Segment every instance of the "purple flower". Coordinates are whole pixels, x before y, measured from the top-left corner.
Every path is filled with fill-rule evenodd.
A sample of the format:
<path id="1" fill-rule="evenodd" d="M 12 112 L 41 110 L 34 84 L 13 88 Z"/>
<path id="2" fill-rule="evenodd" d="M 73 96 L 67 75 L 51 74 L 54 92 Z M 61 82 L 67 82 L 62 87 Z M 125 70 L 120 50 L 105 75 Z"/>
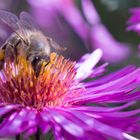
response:
<path id="1" fill-rule="evenodd" d="M 127 28 L 128 31 L 132 30 L 138 33 L 140 33 L 140 8 L 138 7 L 139 8 L 134 8 L 130 9 L 130 13 L 132 14 L 128 21 L 128 25 L 129 25 Z"/>
<path id="2" fill-rule="evenodd" d="M 138 140 L 129 134 L 136 132 L 140 132 L 140 125 L 139 123 L 140 119 L 137 115 L 140 113 L 140 109 L 128 111 L 124 110 L 134 104 L 140 97 L 140 92 L 133 91 L 138 87 L 140 80 L 140 69 L 136 68 L 133 66 L 129 66 L 112 74 L 98 79 L 99 80 L 89 80 L 88 82 L 84 82 L 85 79 L 93 77 L 94 75 L 98 75 L 104 72 L 106 64 L 98 67 L 95 67 L 102 55 L 102 51 L 98 48 L 95 52 L 86 55 L 77 63 L 72 62 L 54 53 L 50 54 L 50 61 L 47 65 L 44 63 L 41 68 L 39 75 L 37 77 L 30 62 L 25 59 L 24 56 L 18 56 L 17 61 L 12 62 L 6 59 L 3 69 L 0 72 L 0 114 L 1 118 L 0 129 L 0 137 L 9 137 L 14 136 L 19 137 L 19 134 L 25 138 L 35 133 L 36 139 L 39 139 L 39 134 L 43 135 L 51 130 L 56 140 L 61 140 L 65 139 L 69 140 L 74 139 L 87 139 L 91 140 L 95 139 L 102 140 L 110 138 L 120 140 L 127 139 L 131 140 L 133 139 Z M 119 105 L 115 107 L 111 107 L 109 104 L 115 103 Z M 91 107 L 90 103 L 95 103 Z"/>
<path id="3" fill-rule="evenodd" d="M 28 0 L 29 4 L 32 6 L 32 10 L 34 15 L 41 26 L 46 29 L 47 33 L 48 34 L 54 38 L 54 39 L 68 47 L 68 51 L 71 53 L 75 52 L 75 46 L 78 53 L 80 52 L 78 46 L 76 42 L 73 38 L 72 30 L 77 34 L 84 43 L 84 46 L 90 50 L 93 50 L 97 48 L 101 48 L 103 52 L 103 59 L 110 62 L 115 63 L 119 62 L 123 60 L 127 57 L 129 53 L 129 49 L 127 44 L 121 43 L 115 40 L 104 25 L 103 25 L 99 16 L 91 0 L 82 0 L 81 3 L 81 8 L 83 15 L 81 13 L 80 9 L 76 6 L 76 1 L 72 0 L 50 0 L 46 1 L 42 0 L 40 1 Z M 75 57 L 75 53 L 73 56 Z M 81 56 L 82 52 L 80 55 Z"/>
<path id="4" fill-rule="evenodd" d="M 127 21 L 128 26 L 126 30 L 128 31 L 132 31 L 137 32 L 140 36 L 140 8 L 138 7 L 136 8 L 134 8 L 130 9 L 131 16 L 128 21 L 128 23 Z M 140 43 L 138 46 L 138 57 L 140 57 Z"/>

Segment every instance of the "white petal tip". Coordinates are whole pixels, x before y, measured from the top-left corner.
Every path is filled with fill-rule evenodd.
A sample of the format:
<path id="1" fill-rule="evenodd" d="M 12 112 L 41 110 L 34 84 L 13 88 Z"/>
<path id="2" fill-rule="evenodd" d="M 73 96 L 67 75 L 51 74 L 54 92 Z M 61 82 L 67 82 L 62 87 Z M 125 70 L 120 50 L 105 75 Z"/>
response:
<path id="1" fill-rule="evenodd" d="M 123 136 L 128 140 L 139 140 L 139 139 L 132 136 L 126 133 L 123 133 Z"/>

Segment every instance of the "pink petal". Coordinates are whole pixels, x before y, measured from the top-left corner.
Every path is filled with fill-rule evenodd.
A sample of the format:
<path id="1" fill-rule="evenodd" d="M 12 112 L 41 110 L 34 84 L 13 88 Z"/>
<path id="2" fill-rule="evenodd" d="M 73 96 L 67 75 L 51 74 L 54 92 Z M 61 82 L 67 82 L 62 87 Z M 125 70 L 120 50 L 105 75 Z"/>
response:
<path id="1" fill-rule="evenodd" d="M 88 22 L 92 25 L 98 24 L 100 22 L 100 18 L 97 12 L 97 11 L 94 6 L 92 1 L 90 0 L 83 0 L 81 1 L 82 5 L 82 9 L 85 16 Z"/>
<path id="2" fill-rule="evenodd" d="M 79 79 L 82 80 L 88 77 L 92 72 L 92 70 L 99 61 L 101 59 L 102 55 L 102 51 L 99 49 L 96 50 L 88 56 L 89 57 L 82 62 L 81 63 L 77 63 L 76 67 L 78 67 L 77 70 L 77 74 L 75 78 L 75 79 Z"/>

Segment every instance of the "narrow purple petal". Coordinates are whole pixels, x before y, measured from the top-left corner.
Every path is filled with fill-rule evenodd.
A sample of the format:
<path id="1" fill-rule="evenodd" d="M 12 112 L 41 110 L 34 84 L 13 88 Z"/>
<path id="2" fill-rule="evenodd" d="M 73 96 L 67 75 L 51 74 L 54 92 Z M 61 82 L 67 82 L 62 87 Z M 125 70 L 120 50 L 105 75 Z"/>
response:
<path id="1" fill-rule="evenodd" d="M 116 99 L 112 99 L 112 101 L 110 102 L 115 103 L 120 103 L 132 101 L 136 101 L 140 100 L 140 92 L 134 92 L 136 93 L 131 93 L 124 96 L 120 96 L 120 97 Z"/>
<path id="2" fill-rule="evenodd" d="M 128 74 L 132 72 L 136 69 L 136 67 L 132 65 L 133 66 L 129 65 L 131 66 L 128 66 L 124 68 L 122 68 L 122 69 L 115 72 L 113 72 L 110 74 L 106 76 L 104 76 L 98 79 L 91 82 L 87 82 L 86 85 L 89 86 L 96 86 L 101 85 L 105 83 L 107 83 L 111 81 L 115 80 L 121 77 L 123 77 Z"/>
<path id="3" fill-rule="evenodd" d="M 56 109 L 55 113 L 60 111 L 63 116 L 65 115 L 65 119 L 67 115 L 67 118 L 69 114 L 70 120 L 74 120 L 72 121 L 75 122 L 75 120 L 79 120 L 80 121 L 86 125 L 85 128 L 85 134 L 86 132 L 86 128 L 88 132 L 89 131 L 92 131 L 93 133 L 96 132 L 107 135 L 108 136 L 110 136 L 116 138 L 121 139 L 123 138 L 122 133 L 119 129 L 114 128 L 100 122 L 94 118 L 92 118 L 85 114 L 77 111 L 70 111 L 70 108 L 69 110 L 67 109 L 62 108 L 57 111 Z"/>
<path id="4" fill-rule="evenodd" d="M 30 129 L 29 128 L 34 126 L 36 124 L 35 119 L 35 112 L 32 110 L 28 109 L 24 109 L 18 112 L 16 112 L 12 114 L 5 120 L 0 124 L 0 136 L 3 136 L 8 135 L 6 136 L 16 135 L 26 130 L 26 129 Z"/>
<path id="5" fill-rule="evenodd" d="M 100 22 L 100 18 L 91 0 L 83 0 L 81 1 L 82 5 L 82 9 L 85 16 L 88 22 L 92 25 L 98 24 Z"/>
<path id="6" fill-rule="evenodd" d="M 72 109 L 81 111 L 92 112 L 110 112 L 119 111 L 129 107 L 130 106 L 134 104 L 134 102 L 129 102 L 131 103 L 127 103 L 121 106 L 115 107 L 109 107 L 111 108 L 105 107 L 100 107 L 96 106 L 98 107 L 90 106 L 86 106 L 82 107 L 84 106 L 78 106 L 70 108 Z"/>
<path id="7" fill-rule="evenodd" d="M 93 118 L 95 118 L 99 121 L 106 124 L 110 124 L 108 125 L 110 126 L 121 129 L 122 131 L 133 132 L 138 132 L 140 131 L 140 127 L 138 122 L 140 122 L 140 119 L 138 115 L 139 114 L 139 110 L 130 111 L 124 112 L 125 111 L 121 112 L 117 112 L 116 110 L 109 112 L 103 112 L 103 113 L 99 111 L 99 112 L 93 111 L 95 110 L 89 111 L 89 109 L 90 107 L 87 108 L 87 111 L 85 106 L 84 112 L 81 110 L 77 108 L 77 109 L 75 108 L 74 110 L 70 108 L 69 109 L 73 114 L 75 111 L 75 115 L 79 114 L 77 113 L 81 113 L 83 114 L 82 116 L 85 114 Z M 117 113 L 118 113 L 120 117 L 117 117 Z M 125 116 L 122 115 L 124 114 Z M 82 117 L 80 118 L 82 119 Z M 112 115 L 113 114 L 115 115 Z"/>
<path id="8" fill-rule="evenodd" d="M 119 102 L 121 98 L 122 100 L 122 102 L 126 102 L 129 98 L 129 101 L 134 101 L 136 99 L 138 100 L 139 99 L 139 95 L 135 94 L 136 93 L 128 94 L 128 93 L 136 88 L 139 84 L 133 83 L 135 84 L 131 84 L 130 82 L 130 85 L 123 87 L 119 89 L 113 90 L 104 89 L 103 91 L 97 90 L 98 91 L 94 90 L 93 91 L 94 87 L 93 89 L 91 87 L 91 90 L 84 91 L 84 93 L 79 96 L 78 96 L 75 98 L 68 98 L 67 102 L 74 104 L 81 104 L 90 103 L 94 102 L 92 103 L 102 102 L 106 103 L 107 102 L 113 102 L 117 101 Z"/>
<path id="9" fill-rule="evenodd" d="M 140 15 L 139 17 L 140 12 L 140 8 L 138 7 L 134 8 L 133 8 L 129 10 L 131 14 L 131 17 L 129 18 L 127 24 L 128 22 L 128 26 L 126 30 L 129 31 L 133 30 L 134 31 L 138 33 L 140 33 Z"/>
<path id="10" fill-rule="evenodd" d="M 77 63 L 76 68 L 77 66 L 77 74 L 75 78 L 76 79 L 82 80 L 88 77 L 92 72 L 92 70 L 99 61 L 101 59 L 102 55 L 102 51 L 99 49 L 96 50 L 88 56 L 89 57 L 82 62 L 81 63 Z"/>
<path id="11" fill-rule="evenodd" d="M 123 135 L 126 139 L 131 140 L 139 140 L 139 139 L 132 136 L 126 133 L 123 134 Z"/>
<path id="12" fill-rule="evenodd" d="M 51 118 L 50 114 L 46 111 L 41 111 L 39 114 L 40 118 L 39 116 L 38 124 L 42 131 L 44 133 L 48 132 L 50 129 L 50 124 Z"/>
<path id="13" fill-rule="evenodd" d="M 103 49 L 102 50 L 104 55 L 103 56 L 104 60 L 108 61 L 112 63 L 116 63 L 123 60 L 125 58 L 129 55 L 129 49 L 127 44 L 124 44 L 116 41 L 108 31 L 106 27 L 104 25 L 100 24 L 96 25 L 92 28 L 91 36 L 92 46 L 92 47 L 97 48 Z"/>
<path id="14" fill-rule="evenodd" d="M 36 133 L 37 131 L 37 127 L 33 127 L 28 129 L 26 129 L 28 130 L 23 133 L 23 137 L 24 139 L 28 139 L 29 137 L 30 136 Z"/>
<path id="15" fill-rule="evenodd" d="M 68 100 L 67 102 L 73 104 L 83 104 L 90 103 L 94 102 L 92 103 L 105 102 L 110 102 L 114 99 L 120 98 L 120 95 L 121 97 L 124 93 L 125 95 L 125 92 L 119 91 L 111 91 L 109 92 L 101 92 L 97 94 L 85 95 L 75 98 L 77 99 L 73 99 L 73 98 Z"/>
<path id="16" fill-rule="evenodd" d="M 60 124 L 62 128 L 66 131 L 72 135 L 76 136 L 77 137 L 83 137 L 84 133 L 84 129 L 71 121 L 67 119 L 63 116 L 62 115 L 55 112 L 51 111 L 51 114 L 55 122 L 59 124 L 59 126 Z"/>
<path id="17" fill-rule="evenodd" d="M 4 105 L 0 107 L 0 116 L 1 116 L 15 109 L 17 109 L 15 108 L 20 106 L 17 105 Z"/>
<path id="18" fill-rule="evenodd" d="M 92 72 L 89 77 L 93 78 L 98 76 L 103 75 L 103 74 L 106 70 L 106 68 L 108 65 L 108 63 L 104 63 L 104 64 L 97 67 L 92 70 Z"/>
<path id="19" fill-rule="evenodd" d="M 91 87 L 92 87 L 92 91 L 100 91 L 105 90 L 103 91 L 119 89 L 128 85 L 135 81 L 136 84 L 138 80 L 138 84 L 139 83 L 138 78 L 139 78 L 138 76 L 140 73 L 140 69 L 137 69 L 132 72 L 123 76 L 110 81 L 107 81 L 109 82 L 95 87 L 93 89 L 92 82 L 88 82 L 83 84 L 88 88 L 89 84 L 90 85 L 89 90 L 90 88 Z M 112 76 L 111 74 L 110 76 Z M 94 81 L 93 82 L 94 84 Z"/>
<path id="20" fill-rule="evenodd" d="M 61 13 L 69 24 L 71 25 L 76 32 L 83 40 L 83 41 L 87 40 L 89 31 L 88 28 L 87 24 L 85 23 L 84 19 L 81 14 L 79 9 L 73 4 L 75 3 L 71 1 L 70 3 L 66 5 L 65 4 L 61 5 L 64 7 L 61 7 Z"/>
<path id="21" fill-rule="evenodd" d="M 137 109 L 137 110 L 122 112 L 115 112 L 109 113 L 111 114 L 104 112 L 106 113 L 102 112 L 98 112 L 97 115 L 100 115 L 106 117 L 112 117 L 121 118 L 130 117 L 136 115 L 138 115 L 140 113 L 140 109 Z"/>

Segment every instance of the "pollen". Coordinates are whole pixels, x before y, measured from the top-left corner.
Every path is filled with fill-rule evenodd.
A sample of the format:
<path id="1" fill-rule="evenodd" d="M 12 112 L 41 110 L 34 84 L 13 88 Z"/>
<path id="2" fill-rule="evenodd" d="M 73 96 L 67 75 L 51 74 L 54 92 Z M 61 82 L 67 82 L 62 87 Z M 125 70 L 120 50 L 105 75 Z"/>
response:
<path id="1" fill-rule="evenodd" d="M 32 66 L 32 65 L 29 61 L 28 62 L 24 56 L 18 56 L 17 60 L 13 62 L 9 61 L 10 60 L 5 61 L 3 69 L 0 72 L 0 98 L 1 102 L 8 104 L 19 104 L 23 106 L 27 106 L 39 109 L 49 106 L 59 106 L 67 104 L 64 102 L 65 98 L 69 93 L 76 92 L 75 89 L 76 84 L 74 78 L 76 74 L 75 65 L 75 63 L 67 59 L 64 59 L 64 57 L 60 55 L 60 56 L 55 53 L 51 53 L 49 62 L 46 61 L 42 62 L 40 71 L 38 75 L 36 75 L 36 73 Z"/>
<path id="2" fill-rule="evenodd" d="M 0 49 L 0 60 L 4 60 L 4 50 Z"/>

